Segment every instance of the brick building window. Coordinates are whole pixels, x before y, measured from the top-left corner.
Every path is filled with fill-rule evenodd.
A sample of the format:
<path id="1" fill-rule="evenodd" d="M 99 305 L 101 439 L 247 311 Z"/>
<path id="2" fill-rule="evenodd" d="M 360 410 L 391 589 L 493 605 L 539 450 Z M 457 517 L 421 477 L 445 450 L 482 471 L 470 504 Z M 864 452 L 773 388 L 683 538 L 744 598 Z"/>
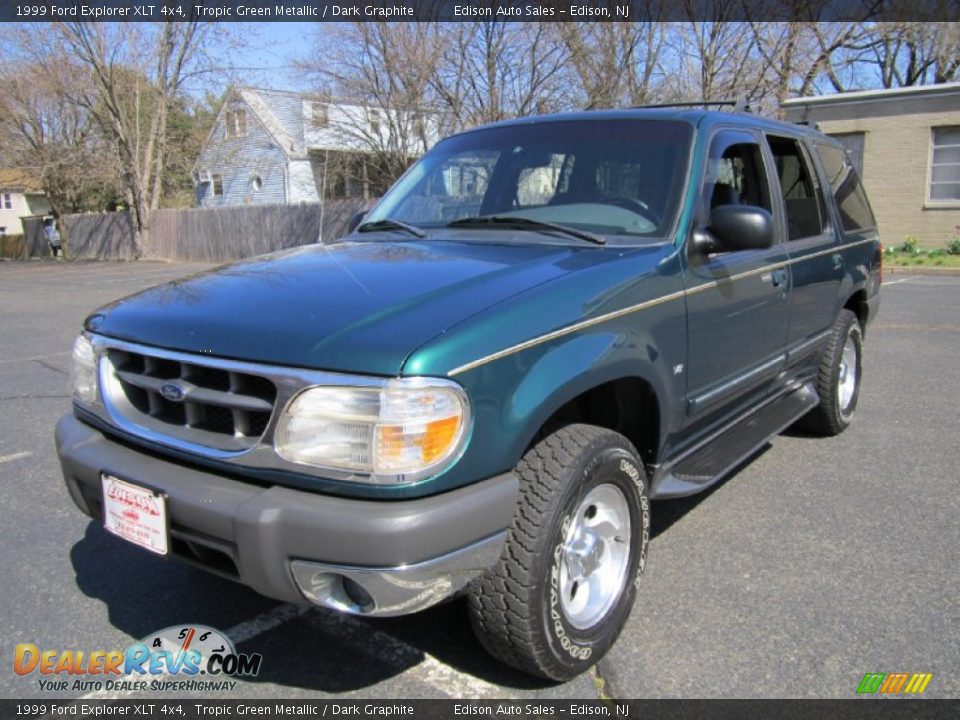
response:
<path id="1" fill-rule="evenodd" d="M 960 126 L 932 127 L 932 143 L 931 166 L 929 189 L 929 200 L 934 201 L 948 201 L 960 202 Z"/>

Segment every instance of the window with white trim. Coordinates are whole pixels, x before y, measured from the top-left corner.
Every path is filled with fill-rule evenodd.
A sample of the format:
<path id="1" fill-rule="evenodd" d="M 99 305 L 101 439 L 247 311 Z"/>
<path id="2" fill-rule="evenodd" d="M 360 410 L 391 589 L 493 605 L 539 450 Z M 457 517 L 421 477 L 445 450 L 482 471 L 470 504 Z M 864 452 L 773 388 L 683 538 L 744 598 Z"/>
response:
<path id="1" fill-rule="evenodd" d="M 246 111 L 242 109 L 228 111 L 225 116 L 225 129 L 227 137 L 242 137 L 247 134 L 246 119 Z"/>
<path id="2" fill-rule="evenodd" d="M 310 120 L 312 127 L 319 128 L 324 128 L 329 126 L 329 107 L 327 102 L 321 101 L 312 101 L 308 104 L 310 116 Z"/>
<path id="3" fill-rule="evenodd" d="M 11 193 L 3 193 L 3 207 L 6 209 L 12 209 L 12 198 Z"/>
<path id="4" fill-rule="evenodd" d="M 932 127 L 932 144 L 931 167 L 929 187 L 929 200 L 936 202 L 960 202 L 960 126 Z"/>

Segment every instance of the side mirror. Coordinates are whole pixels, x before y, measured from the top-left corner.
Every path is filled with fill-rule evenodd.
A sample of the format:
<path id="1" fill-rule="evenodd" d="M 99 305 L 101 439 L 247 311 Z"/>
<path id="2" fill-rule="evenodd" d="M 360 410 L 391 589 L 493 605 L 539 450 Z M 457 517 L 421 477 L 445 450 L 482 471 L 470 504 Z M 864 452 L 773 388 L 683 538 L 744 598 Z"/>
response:
<path id="1" fill-rule="evenodd" d="M 353 214 L 350 218 L 347 224 L 346 229 L 346 234 L 352 233 L 358 226 L 366 215 L 366 211 L 361 210 Z"/>
<path id="2" fill-rule="evenodd" d="M 774 243 L 773 217 L 768 211 L 760 207 L 741 205 L 721 205 L 711 211 L 709 227 L 695 229 L 691 237 L 692 247 L 698 254 L 705 255 L 717 252 L 768 248 Z"/>
<path id="3" fill-rule="evenodd" d="M 717 249 L 732 251 L 769 248 L 774 242 L 774 225 L 771 213 L 764 208 L 746 205 L 721 205 L 711 211 L 709 229 L 721 246 Z"/>

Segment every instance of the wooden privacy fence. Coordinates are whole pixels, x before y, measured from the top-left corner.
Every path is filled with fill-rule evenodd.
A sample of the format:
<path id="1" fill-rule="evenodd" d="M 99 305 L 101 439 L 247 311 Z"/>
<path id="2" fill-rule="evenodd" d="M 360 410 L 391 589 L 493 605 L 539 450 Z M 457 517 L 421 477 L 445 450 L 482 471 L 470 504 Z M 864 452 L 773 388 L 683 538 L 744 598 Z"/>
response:
<path id="1" fill-rule="evenodd" d="M 331 242 L 344 233 L 349 219 L 354 213 L 371 205 L 370 200 L 329 200 L 322 209 L 319 204 L 238 206 L 234 207 L 193 209 L 162 209 L 153 213 L 147 245 L 143 249 L 143 257 L 150 259 L 184 260 L 217 262 L 235 260 L 317 242 Z M 133 224 L 129 213 L 86 214 L 65 216 L 69 239 L 68 257 L 72 259 L 133 259 Z"/>
<path id="2" fill-rule="evenodd" d="M 9 256 L 22 258 L 39 257 L 46 257 L 52 254 L 45 230 L 42 216 L 35 217 L 24 217 L 21 221 L 24 230 L 22 242 L 21 254 L 12 254 Z"/>
<path id="3" fill-rule="evenodd" d="M 133 241 L 134 226 L 131 216 L 126 212 L 72 215 L 64 216 L 67 229 L 67 256 L 71 259 L 96 260 L 131 260 L 135 258 Z"/>

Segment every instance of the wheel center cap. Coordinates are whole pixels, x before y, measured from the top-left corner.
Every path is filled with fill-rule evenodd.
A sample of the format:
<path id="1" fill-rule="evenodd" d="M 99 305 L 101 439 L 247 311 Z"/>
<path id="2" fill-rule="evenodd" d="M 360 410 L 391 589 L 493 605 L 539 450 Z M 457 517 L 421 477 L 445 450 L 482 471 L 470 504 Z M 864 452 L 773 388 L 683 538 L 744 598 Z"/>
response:
<path id="1" fill-rule="evenodd" d="M 604 551 L 605 545 L 598 535 L 589 530 L 581 530 L 575 534 L 567 544 L 565 551 L 565 560 L 569 575 L 575 580 L 581 580 L 592 574 L 600 565 Z"/>

